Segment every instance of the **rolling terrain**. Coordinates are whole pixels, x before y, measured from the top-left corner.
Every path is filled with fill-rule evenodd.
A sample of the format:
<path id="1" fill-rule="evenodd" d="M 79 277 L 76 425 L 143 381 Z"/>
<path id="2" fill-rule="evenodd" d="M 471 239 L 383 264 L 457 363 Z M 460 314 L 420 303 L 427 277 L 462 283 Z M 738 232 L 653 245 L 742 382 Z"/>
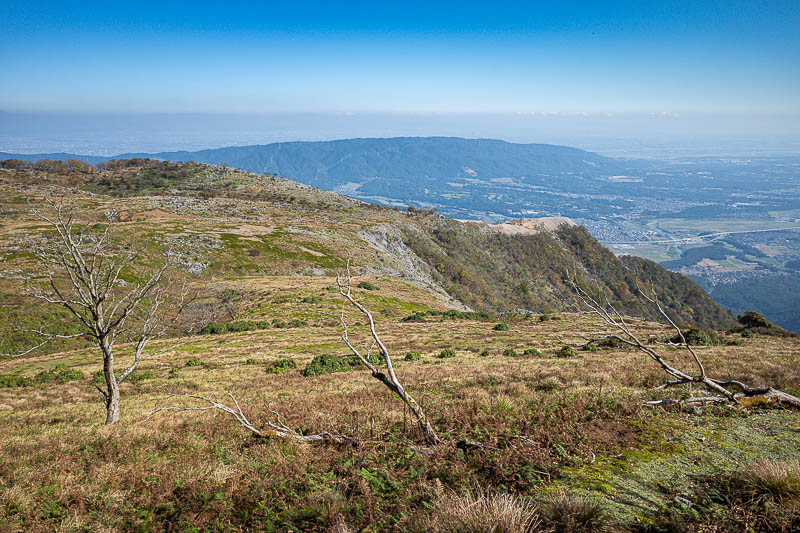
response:
<path id="1" fill-rule="evenodd" d="M 734 487 L 766 463 L 791 465 L 800 442 L 796 413 L 784 409 L 744 410 L 711 406 L 696 410 L 645 407 L 642 402 L 669 396 L 651 389 L 667 377 L 644 354 L 615 345 L 567 350 L 565 343 L 608 332 L 594 317 L 576 311 L 564 274 L 575 270 L 586 285 L 602 287 L 632 318 L 632 326 L 642 339 L 667 340 L 675 331 L 654 320 L 659 314 L 636 293 L 638 283 L 653 284 L 671 317 L 683 325 L 720 328 L 718 344 L 695 347 L 714 375 L 800 392 L 800 339 L 792 336 L 745 335 L 726 329 L 736 323 L 693 282 L 644 259 L 614 256 L 583 228 L 562 221 L 520 221 L 503 228 L 445 218 L 428 210 L 404 211 L 361 202 L 289 180 L 210 165 L 123 160 L 101 168 L 0 168 L 0 322 L 73 329 L 68 317 L 23 295 L 22 287 L 38 273 L 29 248 L 49 230 L 28 211 L 46 196 L 66 198 L 85 231 L 101 231 L 113 214 L 119 244 L 142 248 L 139 268 L 158 261 L 167 250 L 176 255 L 214 313 L 215 322 L 193 336 L 156 342 L 168 351 L 146 362 L 122 388 L 122 419 L 116 426 L 100 426 L 102 406 L 92 385 L 102 364 L 94 350 L 78 341 L 66 341 L 22 358 L 0 358 L 0 526 L 10 531 L 92 530 L 325 531 L 425 531 L 438 510 L 469 489 L 522 495 L 535 502 L 540 529 L 559 526 L 559 505 L 588 505 L 606 529 L 615 531 L 710 530 L 790 531 L 800 523 L 800 503 L 790 491 L 779 501 L 770 495 L 747 501 Z M 356 297 L 372 311 L 405 386 L 424 406 L 445 443 L 435 454 L 419 446 L 420 437 L 401 403 L 360 367 L 333 373 L 307 372 L 315 357 L 347 354 L 338 320 L 343 308 L 334 277 L 351 260 Z M 232 390 L 250 419 L 258 424 L 279 416 L 303 435 L 326 430 L 352 438 L 351 445 L 305 445 L 272 438 L 255 439 L 222 412 L 198 411 L 152 413 L 158 407 L 195 404 L 169 394 L 188 393 L 220 398 Z M 366 344 L 368 332 L 361 317 L 347 313 L 352 340 Z M 34 340 L 21 333 L 3 336 L 2 352 L 18 350 Z M 662 347 L 677 365 L 693 364 L 684 349 Z M 133 356 L 129 345 L 119 353 L 123 363 Z M 681 387 L 672 393 L 691 395 L 694 387 Z"/>
<path id="2" fill-rule="evenodd" d="M 752 307 L 784 327 L 800 332 L 800 314 L 792 310 L 800 306 L 796 290 L 800 277 L 792 264 L 800 259 L 800 192 L 798 178 L 800 162 L 796 156 L 724 157 L 683 157 L 660 161 L 609 158 L 573 148 L 540 144 L 514 144 L 493 139 L 425 138 L 360 139 L 314 142 L 293 142 L 181 152 L 119 155 L 221 164 L 270 175 L 276 174 L 372 203 L 400 207 L 434 208 L 450 217 L 496 223 L 522 217 L 567 216 L 589 229 L 592 235 L 618 255 L 633 255 L 660 262 L 670 269 L 693 277 L 723 306 L 737 314 Z M 27 160 L 76 158 L 98 164 L 111 158 L 66 154 L 8 155 L 0 156 Z M 706 247 L 726 248 L 725 257 L 717 253 L 688 262 Z"/>

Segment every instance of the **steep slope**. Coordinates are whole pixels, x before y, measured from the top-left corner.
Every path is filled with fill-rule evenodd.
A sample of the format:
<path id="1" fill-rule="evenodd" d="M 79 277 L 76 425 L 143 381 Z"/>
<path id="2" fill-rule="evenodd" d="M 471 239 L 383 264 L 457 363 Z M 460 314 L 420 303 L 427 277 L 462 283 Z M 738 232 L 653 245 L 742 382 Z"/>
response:
<path id="1" fill-rule="evenodd" d="M 584 227 L 562 224 L 557 230 L 526 234 L 506 234 L 479 223 L 464 223 L 441 217 L 422 216 L 414 225 L 407 225 L 404 237 L 409 247 L 435 269 L 437 281 L 454 297 L 476 309 L 495 311 L 527 310 L 549 312 L 571 309 L 572 292 L 565 278 L 567 272 L 576 270 L 588 285 L 602 288 L 629 314 L 656 320 L 660 319 L 658 312 L 639 295 L 638 285 L 652 286 L 672 318 L 682 324 L 703 327 L 726 327 L 734 324 L 733 318 L 694 283 L 684 276 L 667 271 L 654 262 L 634 257 L 617 257 L 590 235 Z"/>

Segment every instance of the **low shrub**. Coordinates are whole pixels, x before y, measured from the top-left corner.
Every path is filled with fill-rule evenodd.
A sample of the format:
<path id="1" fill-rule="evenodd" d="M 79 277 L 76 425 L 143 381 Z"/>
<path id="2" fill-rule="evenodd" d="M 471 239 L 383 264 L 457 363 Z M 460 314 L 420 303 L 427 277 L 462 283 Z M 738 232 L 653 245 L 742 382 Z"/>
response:
<path id="1" fill-rule="evenodd" d="M 315 304 L 320 303 L 324 300 L 320 297 L 316 296 L 309 296 L 302 299 L 302 303 L 306 303 Z"/>
<path id="2" fill-rule="evenodd" d="M 332 373 L 347 371 L 357 368 L 361 366 L 361 361 L 354 355 L 349 355 L 342 356 L 334 354 L 324 354 L 313 358 L 306 366 L 301 373 L 305 376 L 315 376 Z M 372 364 L 379 364 L 383 362 L 381 356 L 373 354 L 369 359 Z"/>
<path id="3" fill-rule="evenodd" d="M 416 361 L 421 359 L 421 354 L 418 352 L 414 351 L 410 351 L 405 354 L 404 359 L 406 361 Z"/>
<path id="4" fill-rule="evenodd" d="M 491 355 L 489 350 L 487 349 L 483 349 L 479 354 L 479 356 L 483 357 L 487 357 Z"/>
<path id="5" fill-rule="evenodd" d="M 356 286 L 359 288 L 372 291 L 380 290 L 380 288 L 372 283 L 367 281 L 362 281 Z"/>
<path id="6" fill-rule="evenodd" d="M 518 353 L 512 348 L 507 348 L 503 351 L 503 355 L 509 357 L 517 357 Z"/>
<path id="7" fill-rule="evenodd" d="M 581 349 L 584 351 L 591 352 L 595 352 L 599 351 L 599 348 L 593 343 L 589 343 L 584 345 Z"/>
<path id="8" fill-rule="evenodd" d="M 202 361 L 198 358 L 191 358 L 185 363 L 184 367 L 195 367 L 202 366 Z"/>
<path id="9" fill-rule="evenodd" d="M 769 328 L 775 325 L 762 315 L 754 311 L 748 311 L 738 316 L 737 319 L 741 324 L 747 328 Z"/>
<path id="10" fill-rule="evenodd" d="M 540 357 L 542 355 L 540 351 L 538 349 L 534 348 L 529 348 L 525 350 L 524 349 L 523 355 L 528 356 L 536 357 Z"/>
<path id="11" fill-rule="evenodd" d="M 493 328 L 493 330 L 498 331 L 509 331 L 509 327 L 507 324 L 503 323 L 497 323 Z"/>
<path id="12" fill-rule="evenodd" d="M 718 346 L 735 345 L 740 344 L 740 341 L 729 339 L 723 337 L 713 330 L 708 329 L 690 328 L 683 332 L 683 335 L 687 344 L 695 346 Z M 681 343 L 682 341 L 679 334 L 676 334 L 667 340 L 673 343 Z"/>
<path id="13" fill-rule="evenodd" d="M 438 353 L 436 357 L 441 359 L 448 358 L 453 358 L 457 356 L 456 352 L 454 350 L 450 349 L 445 349 Z"/>
<path id="14" fill-rule="evenodd" d="M 564 345 L 557 353 L 558 357 L 566 358 L 573 357 L 577 356 L 578 354 L 574 348 L 568 345 Z"/>
<path id="15" fill-rule="evenodd" d="M 175 379 L 175 378 L 179 377 L 179 373 L 178 368 L 173 367 L 169 369 L 168 375 L 168 379 Z"/>
<path id="16" fill-rule="evenodd" d="M 51 370 L 42 371 L 36 374 L 33 378 L 10 375 L 0 375 L 0 388 L 7 388 L 26 387 L 39 384 L 52 383 L 63 383 L 83 379 L 84 375 L 80 370 L 72 369 L 68 369 L 65 364 L 58 364 Z"/>
<path id="17" fill-rule="evenodd" d="M 297 368 L 296 362 L 290 359 L 287 358 L 274 361 L 265 369 L 268 374 L 282 374 Z"/>
<path id="18" fill-rule="evenodd" d="M 552 320 L 559 320 L 562 318 L 557 315 L 552 315 L 544 314 L 539 316 L 539 321 L 542 322 Z"/>
<path id="19" fill-rule="evenodd" d="M 418 311 L 402 319 L 403 322 L 420 321 L 426 321 L 426 318 L 430 317 L 434 318 L 437 317 L 443 320 L 459 320 L 490 321 L 494 321 L 495 317 L 491 314 L 486 312 L 467 312 L 454 310 L 442 311 L 431 310 L 427 311 Z"/>
<path id="20" fill-rule="evenodd" d="M 270 329 L 270 323 L 266 321 L 234 321 L 230 322 L 213 322 L 207 325 L 200 330 L 200 334 L 220 334 L 234 332 L 252 331 L 255 330 Z"/>
<path id="21" fill-rule="evenodd" d="M 619 339 L 615 337 L 607 337 L 594 342 L 593 344 L 600 348 L 615 349 L 619 349 L 629 347 L 626 343 Z"/>
<path id="22" fill-rule="evenodd" d="M 732 331 L 741 333 L 744 337 L 750 337 L 760 335 L 783 337 L 800 337 L 797 333 L 790 332 L 781 327 L 774 324 L 757 312 L 749 311 L 737 317 L 742 326 L 733 329 Z"/>
<path id="23" fill-rule="evenodd" d="M 131 383 L 138 383 L 145 380 L 154 378 L 155 377 L 152 371 L 138 371 L 130 374 L 126 380 L 126 382 Z"/>

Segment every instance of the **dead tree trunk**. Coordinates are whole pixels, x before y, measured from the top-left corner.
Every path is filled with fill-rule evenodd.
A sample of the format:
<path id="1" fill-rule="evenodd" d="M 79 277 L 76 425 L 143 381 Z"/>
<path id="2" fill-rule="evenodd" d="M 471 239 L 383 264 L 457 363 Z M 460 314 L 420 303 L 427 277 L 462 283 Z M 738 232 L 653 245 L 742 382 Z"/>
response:
<path id="1" fill-rule="evenodd" d="M 778 403 L 800 409 L 800 398 L 771 387 L 762 388 L 752 387 L 736 380 L 720 380 L 709 377 L 703 364 L 695 350 L 688 344 L 681 330 L 662 308 L 654 291 L 649 296 L 639 287 L 639 292 L 647 301 L 656 306 L 661 315 L 677 333 L 680 342 L 667 344 L 685 348 L 691 355 L 697 370 L 694 374 L 679 369 L 671 365 L 651 346 L 643 343 L 633 332 L 625 318 L 606 298 L 603 304 L 597 299 L 603 297 L 601 293 L 595 298 L 578 283 L 577 277 L 568 274 L 568 278 L 582 306 L 602 319 L 605 324 L 618 330 L 620 334 L 611 334 L 593 341 L 613 338 L 646 354 L 662 368 L 672 379 L 660 386 L 656 390 L 684 384 L 697 384 L 706 387 L 711 394 L 705 396 L 680 400 L 663 400 L 647 403 L 652 406 L 668 403 L 680 403 L 686 405 L 706 403 L 727 403 L 739 405 L 744 407 L 763 404 Z"/>
<path id="2" fill-rule="evenodd" d="M 365 367 L 370 371 L 372 376 L 382 383 L 400 398 L 413 414 L 427 445 L 437 445 L 441 442 L 435 431 L 421 407 L 411 395 L 407 393 L 403 386 L 396 376 L 389 352 L 377 333 L 372 313 L 353 297 L 351 290 L 351 282 L 350 265 L 348 260 L 345 281 L 337 274 L 337 284 L 341 295 L 353 306 L 364 315 L 368 322 L 370 333 L 374 341 L 373 345 L 377 345 L 381 353 L 386 369 L 386 373 L 381 372 L 369 359 L 371 352 L 371 348 L 367 351 L 366 356 L 353 345 L 348 336 L 348 327 L 345 320 L 344 305 L 340 318 L 343 329 L 342 340 Z"/>
<path id="3" fill-rule="evenodd" d="M 6 355 L 19 356 L 24 355 L 56 338 L 85 337 L 98 348 L 102 356 L 105 390 L 96 387 L 106 410 L 105 424 L 117 423 L 120 416 L 120 384 L 137 369 L 141 361 L 167 351 L 145 354 L 145 349 L 150 341 L 163 335 L 176 324 L 181 314 L 194 297 L 190 297 L 186 281 L 176 287 L 170 282 L 169 273 L 173 260 L 170 253 L 159 267 L 137 272 L 145 281 L 129 284 L 122 280 L 121 275 L 125 269 L 135 269 L 138 252 L 130 248 L 122 252 L 118 251 L 120 247 L 111 241 L 112 227 L 118 218 L 114 213 L 108 214 L 105 229 L 98 233 L 89 233 L 76 227 L 74 211 L 62 202 L 45 199 L 50 211 L 46 213 L 36 208 L 31 209 L 32 214 L 47 223 L 55 233 L 54 237 L 33 243 L 32 251 L 43 268 L 45 275 L 45 283 L 33 282 L 27 288 L 28 294 L 45 302 L 64 307 L 72 316 L 82 332 L 67 336 L 32 330 L 46 339 L 36 346 L 21 353 Z M 117 341 L 131 343 L 134 348 L 134 360 L 120 374 L 116 373 L 114 348 Z"/>

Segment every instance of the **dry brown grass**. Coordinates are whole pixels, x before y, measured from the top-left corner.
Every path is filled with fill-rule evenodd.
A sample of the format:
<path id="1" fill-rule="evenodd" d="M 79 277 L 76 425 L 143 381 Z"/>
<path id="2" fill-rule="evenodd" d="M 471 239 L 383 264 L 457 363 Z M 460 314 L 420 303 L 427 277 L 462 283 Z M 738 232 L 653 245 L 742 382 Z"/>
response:
<path id="1" fill-rule="evenodd" d="M 375 314 L 383 338 L 395 357 L 400 380 L 423 405 L 447 445 L 432 456 L 414 451 L 420 436 L 399 401 L 363 371 L 304 378 L 299 372 L 267 375 L 265 365 L 282 358 L 292 358 L 301 368 L 319 353 L 346 353 L 335 318 L 340 305 L 330 276 L 248 276 L 216 281 L 244 287 L 248 300 L 242 312 L 244 319 L 299 318 L 309 326 L 196 337 L 184 346 L 141 365 L 150 378 L 122 385 L 122 422 L 113 428 L 99 425 L 103 412 L 89 378 L 101 367 L 95 355 L 85 349 L 0 362 L 0 372 L 32 376 L 61 362 L 84 372 L 85 380 L 67 383 L 0 391 L 0 531 L 90 530 L 188 530 L 231 531 L 256 529 L 324 531 L 408 529 L 409 518 L 436 503 L 441 495 L 430 488 L 439 484 L 452 494 L 515 494 L 531 498 L 565 471 L 626 449 L 648 446 L 655 422 L 669 421 L 658 435 L 686 423 L 683 414 L 642 409 L 641 402 L 664 377 L 644 355 L 624 350 L 581 352 L 574 358 L 555 358 L 562 337 L 576 339 L 575 332 L 597 335 L 605 330 L 585 315 L 560 314 L 560 319 L 541 322 L 514 316 L 504 317 L 512 331 L 497 331 L 487 322 L 401 323 L 410 310 L 446 308 L 436 296 L 405 282 L 375 275 L 364 277 L 382 288 L 363 296 Z M 248 219 L 232 222 L 224 204 L 207 201 L 195 205 L 209 210 L 194 220 L 193 232 L 224 232 L 249 237 L 263 229 L 292 227 L 309 231 L 338 227 L 340 232 L 329 238 L 314 236 L 320 242 L 331 240 L 372 266 L 378 254 L 352 236 L 381 217 L 358 221 L 345 211 L 331 210 L 324 222 L 290 206 L 249 205 Z M 221 413 L 205 412 L 146 417 L 169 392 L 193 392 L 218 397 L 233 389 L 249 417 L 257 424 L 270 416 L 267 406 L 281 413 L 289 426 L 304 432 L 335 431 L 361 443 L 355 447 L 311 447 L 283 441 L 255 440 Z M 800 339 L 746 338 L 742 346 L 697 348 L 710 374 L 800 391 Z M 131 231 L 143 230 L 153 206 L 150 198 L 123 199 Z M 14 239 L 31 222 L 24 215 L 0 228 L 0 247 Z M 477 507 L 484 516 L 516 503 L 486 496 Z M 672 333 L 661 325 L 637 321 L 636 331 L 644 338 Z M 180 234 L 187 230 L 173 214 L 158 219 L 163 233 Z M 12 186 L 0 185 L 0 192 L 11 198 L 27 187 L 41 194 L 43 187 L 23 184 L 21 179 Z M 543 357 L 503 357 L 504 349 L 538 348 Z M 664 348 L 674 363 L 690 366 L 689 354 Z M 83 200 L 100 214 L 110 200 L 99 198 Z M 434 355 L 447 348 L 457 351 L 456 359 L 437 359 Z M 419 361 L 402 361 L 402 355 L 411 349 L 423 355 Z M 368 339 L 364 327 L 352 326 L 351 337 Z M 16 281 L 1 280 L 0 291 L 13 292 Z M 459 440 L 481 443 L 483 447 L 458 449 Z M 323 299 L 313 304 L 302 301 L 309 296 Z M 290 270 L 291 259 L 275 265 Z M 195 357 L 203 366 L 185 367 Z M 122 349 L 120 365 L 131 357 Z"/>
<path id="2" fill-rule="evenodd" d="M 338 328 L 327 326 L 201 336 L 179 350 L 147 363 L 142 370 L 154 376 L 135 384 L 123 384 L 123 420 L 117 427 L 98 426 L 102 409 L 87 379 L 100 367 L 79 352 L 0 362 L 1 373 L 17 370 L 27 374 L 67 359 L 88 377 L 82 382 L 20 389 L 0 389 L 0 402 L 14 410 L 0 410 L 0 524 L 12 531 L 49 531 L 61 525 L 112 530 L 179 528 L 194 525 L 212 530 L 249 529 L 267 521 L 308 530 L 324 530 L 344 522 L 354 529 L 408 527 L 408 518 L 439 498 L 430 488 L 438 483 L 460 494 L 480 488 L 534 496 L 563 469 L 617 449 L 641 446 L 641 428 L 660 418 L 682 415 L 641 409 L 646 382 L 662 378 L 636 351 L 581 352 L 576 359 L 555 358 L 559 338 L 572 331 L 596 329 L 581 315 L 563 315 L 561 320 L 543 323 L 521 320 L 513 325 L 514 334 L 493 331 L 491 323 L 460 321 L 437 325 L 399 322 L 400 316 L 379 322 L 386 344 L 398 355 L 412 348 L 422 353 L 421 361 L 397 361 L 397 370 L 405 385 L 423 404 L 441 435 L 451 444 L 460 439 L 485 443 L 486 449 L 465 450 L 447 446 L 432 456 L 412 452 L 408 445 L 420 437 L 401 405 L 366 373 L 357 371 L 306 378 L 298 372 L 272 376 L 264 371 L 266 363 L 288 355 L 302 367 L 323 347 L 337 347 Z M 256 424 L 270 417 L 264 402 L 284 416 L 288 425 L 302 431 L 333 430 L 363 443 L 356 448 L 310 447 L 287 442 L 254 440 L 221 413 L 183 413 L 146 420 L 148 410 L 160 405 L 168 391 L 191 391 L 217 396 L 233 388 L 248 415 Z M 764 380 L 781 368 L 790 377 L 798 359 L 797 340 L 757 340 L 740 347 L 700 349 L 709 367 L 743 369 Z M 503 357 L 497 349 L 488 358 L 477 355 L 484 346 L 539 347 L 544 357 Z M 454 359 L 438 359 L 433 356 L 448 346 L 460 354 Z M 667 332 L 662 326 L 642 323 L 642 334 Z M 187 359 L 198 357 L 205 366 L 185 367 Z M 245 364 L 255 356 L 264 366 Z M 169 379 L 169 369 L 177 367 L 177 377 Z M 274 306 L 297 306 L 296 300 Z M 381 282 L 392 295 L 392 284 Z"/>
<path id="3" fill-rule="evenodd" d="M 416 529 L 433 533 L 528 533 L 536 530 L 539 523 L 535 506 L 530 501 L 515 495 L 499 493 L 476 493 L 463 496 L 451 495 L 444 496 L 437 500 L 432 511 L 417 521 Z"/>
<path id="4" fill-rule="evenodd" d="M 762 460 L 748 465 L 738 473 L 737 487 L 743 497 L 751 499 L 770 497 L 779 502 L 787 500 L 800 500 L 800 463 L 778 460 Z"/>
<path id="5" fill-rule="evenodd" d="M 589 497 L 576 495 L 561 491 L 549 497 L 544 503 L 541 508 L 542 517 L 549 530 L 555 533 L 599 533 L 608 530 L 610 525 L 610 517 L 600 502 Z"/>

